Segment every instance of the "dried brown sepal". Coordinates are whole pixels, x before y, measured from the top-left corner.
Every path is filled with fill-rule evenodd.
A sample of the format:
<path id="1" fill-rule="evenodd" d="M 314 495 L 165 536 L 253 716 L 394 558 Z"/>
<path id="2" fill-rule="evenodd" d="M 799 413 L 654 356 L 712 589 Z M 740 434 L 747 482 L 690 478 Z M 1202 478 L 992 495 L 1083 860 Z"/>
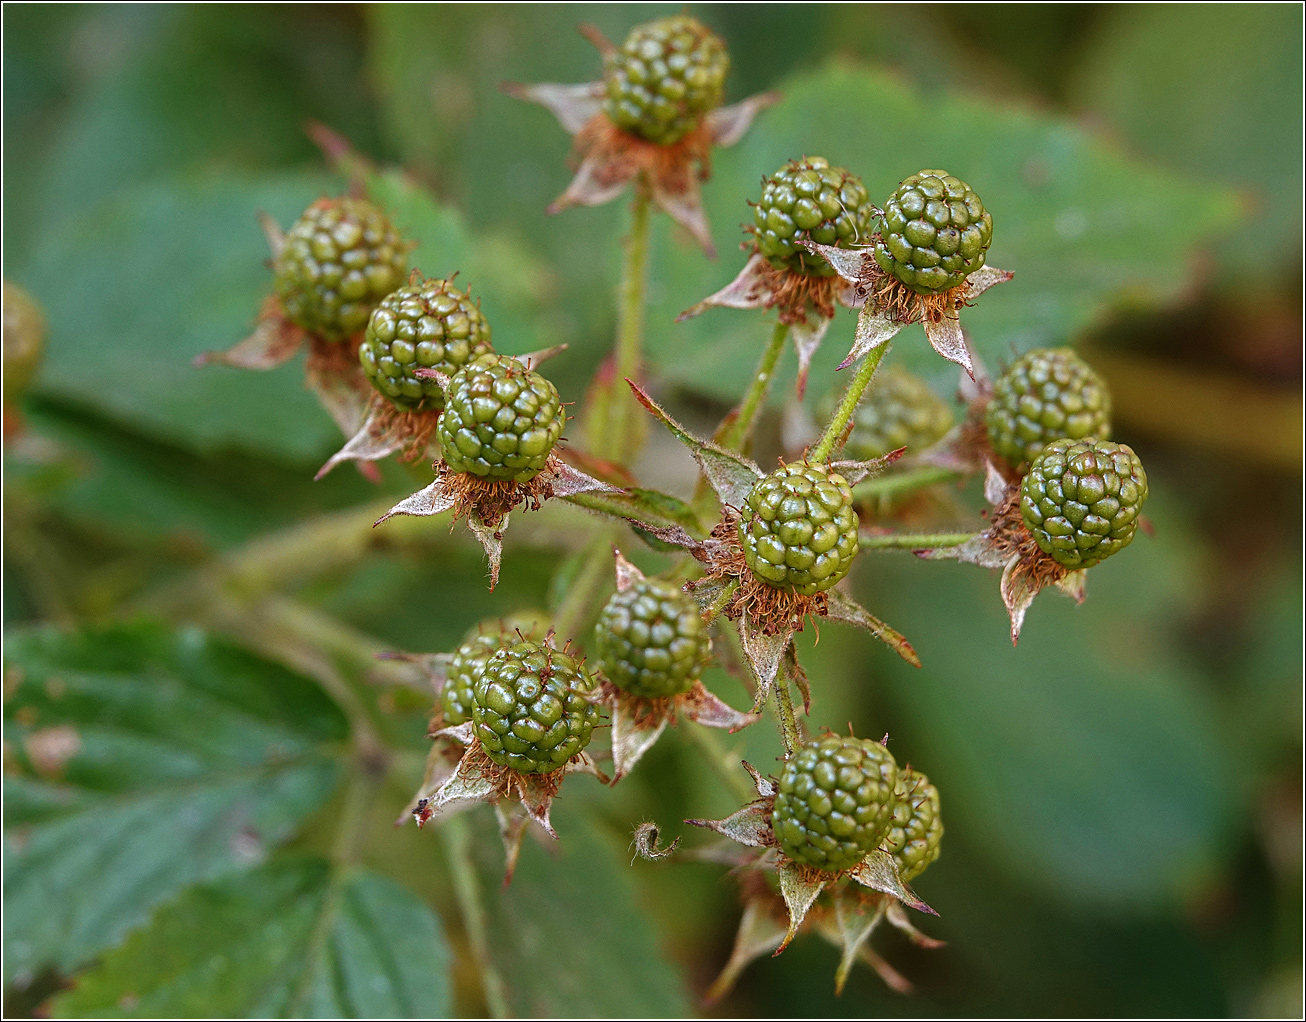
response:
<path id="1" fill-rule="evenodd" d="M 763 891 L 745 899 L 743 912 L 730 957 L 721 972 L 703 996 L 705 1003 L 710 1004 L 724 996 L 731 990 L 746 967 L 757 959 L 774 952 L 786 938 L 787 926 L 782 902 L 767 890 L 763 881 Z"/>
<path id="2" fill-rule="evenodd" d="M 309 338 L 307 332 L 286 317 L 277 296 L 269 296 L 264 300 L 257 318 L 254 330 L 248 337 L 226 350 L 205 352 L 196 356 L 191 363 L 197 367 L 207 365 L 226 365 L 231 367 L 261 371 L 273 369 L 283 364 L 295 355 Z"/>
<path id="3" fill-rule="evenodd" d="M 671 857 L 679 843 L 679 838 L 673 839 L 668 846 L 659 846 L 660 830 L 656 823 L 647 821 L 638 825 L 635 830 L 632 843 L 635 853 L 635 857 L 644 859 L 648 861 L 659 861 Z"/>
<path id="4" fill-rule="evenodd" d="M 1052 587 L 1080 603 L 1085 599 L 1085 571 L 1067 569 L 1041 550 L 1025 525 L 1020 510 L 1020 484 L 1008 480 L 990 461 L 986 467 L 985 495 L 992 507 L 989 528 L 959 546 L 914 552 L 922 559 L 951 559 L 1002 570 L 1000 593 L 1010 618 L 1012 643 L 1016 645 L 1027 612 L 1035 597 L 1045 588 Z"/>
<path id="5" fill-rule="evenodd" d="M 315 480 L 321 479 L 335 467 L 345 461 L 377 462 L 394 453 L 399 453 L 401 462 L 415 462 L 429 456 L 432 437 L 438 424 L 440 412 L 430 410 L 404 411 L 379 395 L 374 394 L 368 406 L 363 423 L 345 445 L 325 463 L 315 476 Z"/>

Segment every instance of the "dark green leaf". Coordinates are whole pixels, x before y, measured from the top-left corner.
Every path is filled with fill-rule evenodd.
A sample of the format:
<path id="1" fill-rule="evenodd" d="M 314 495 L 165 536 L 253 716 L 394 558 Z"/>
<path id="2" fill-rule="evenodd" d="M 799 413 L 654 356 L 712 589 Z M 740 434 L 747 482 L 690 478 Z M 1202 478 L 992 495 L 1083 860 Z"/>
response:
<path id="1" fill-rule="evenodd" d="M 1208 5 L 1120 5 L 1088 47 L 1072 91 L 1076 104 L 1115 130 L 1131 149 L 1202 180 L 1223 182 L 1245 190 L 1255 218 L 1219 245 L 1220 264 L 1250 282 L 1273 285 L 1297 277 L 1302 215 L 1302 7 L 1288 4 Z"/>
<path id="2" fill-rule="evenodd" d="M 503 862 L 498 840 L 488 825 L 476 830 L 482 865 L 482 884 L 487 891 L 493 953 L 505 981 L 514 1012 L 522 1017 L 674 1017 L 689 1014 L 682 980 L 658 950 L 656 937 L 633 897 L 629 872 L 630 850 L 618 850 L 590 824 L 564 820 L 553 819 L 562 838 L 556 847 L 542 848 L 530 841 L 524 847 L 512 885 L 501 890 Z M 585 783 L 587 779 L 575 776 L 568 783 Z"/>
<path id="3" fill-rule="evenodd" d="M 344 722 L 335 707 L 307 680 L 190 629 L 176 633 L 143 623 L 104 629 L 20 632 L 6 637 L 5 733 L 15 769 L 6 782 L 5 977 L 29 973 L 47 963 L 70 970 L 116 942 L 154 907 L 193 883 L 251 866 L 291 835 L 301 819 L 331 794 L 338 767 L 321 746 L 344 738 Z"/>
<path id="4" fill-rule="evenodd" d="M 673 324 L 674 315 L 731 280 L 743 264 L 731 241 L 743 238 L 736 225 L 752 216 L 744 200 L 757 198 L 760 178 L 801 154 L 822 154 L 862 176 L 874 201 L 881 204 L 903 178 L 923 167 L 942 167 L 969 181 L 995 218 L 990 264 L 1016 273 L 1014 281 L 986 293 L 961 315 L 974 349 L 992 366 L 1010 359 L 1012 352 L 1043 344 L 1063 344 L 1120 304 L 1151 307 L 1179 295 L 1189 280 L 1191 251 L 1234 223 L 1238 206 L 1231 191 L 1188 181 L 1131 160 L 1070 122 L 1027 110 L 954 95 L 924 93 L 887 74 L 844 64 L 833 64 L 780 84 L 784 103 L 764 113 L 737 148 L 719 151 L 704 198 L 723 258 L 712 266 L 684 238 L 666 241 L 652 261 L 663 281 L 650 305 L 648 346 L 657 365 L 674 380 L 731 400 L 743 390 L 770 329 L 766 316 L 714 309 L 684 324 Z M 952 385 L 956 372 L 931 353 L 918 325 L 894 340 L 895 359 Z M 828 368 L 845 355 L 852 341 L 854 312 L 841 310 L 828 334 L 817 363 Z M 814 395 L 826 389 L 814 371 Z"/>
<path id="5" fill-rule="evenodd" d="M 327 862 L 317 859 L 288 859 L 187 892 L 158 911 L 148 927 L 138 931 L 77 982 L 75 989 L 54 1002 L 58 1014 L 67 1017 L 216 1017 L 411 1018 L 443 1017 L 449 1013 L 448 952 L 438 917 L 415 895 L 385 877 L 366 871 L 334 873 Z"/>

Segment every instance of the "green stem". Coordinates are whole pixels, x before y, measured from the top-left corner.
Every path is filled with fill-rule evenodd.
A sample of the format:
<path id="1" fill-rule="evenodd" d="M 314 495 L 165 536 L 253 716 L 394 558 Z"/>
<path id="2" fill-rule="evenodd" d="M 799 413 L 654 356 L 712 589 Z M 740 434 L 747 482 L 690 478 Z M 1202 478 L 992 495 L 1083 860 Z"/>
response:
<path id="1" fill-rule="evenodd" d="M 978 533 L 966 532 L 967 533 L 909 534 L 904 533 L 881 535 L 863 533 L 859 537 L 859 546 L 860 550 L 877 549 L 932 549 L 956 546 L 976 537 Z"/>
<path id="2" fill-rule="evenodd" d="M 736 796 L 746 801 L 750 801 L 756 797 L 756 793 L 743 770 L 738 768 L 739 764 L 736 755 L 723 748 L 719 731 L 698 725 L 682 728 L 698 746 L 722 784 Z"/>
<path id="3" fill-rule="evenodd" d="M 955 470 L 936 466 L 925 466 L 897 473 L 890 473 L 862 481 L 853 487 L 854 499 L 858 501 L 879 498 L 887 498 L 913 492 L 935 484 L 959 479 L 962 473 Z"/>
<path id="4" fill-rule="evenodd" d="M 737 590 L 740 584 L 738 580 L 734 580 L 726 585 L 710 605 L 702 611 L 702 616 L 705 623 L 710 624 L 726 607 Z"/>
<path id="5" fill-rule="evenodd" d="M 438 830 L 447 854 L 449 867 L 468 943 L 481 983 L 487 1009 L 492 1018 L 508 1018 L 510 1014 L 504 983 L 490 955 L 486 912 L 482 902 L 480 886 L 470 852 L 470 836 L 465 818 L 454 814 L 446 820 Z"/>
<path id="6" fill-rule="evenodd" d="M 792 698 L 788 679 L 782 676 L 776 679 L 775 688 L 778 716 L 782 740 L 786 751 L 786 757 L 793 755 L 802 745 L 802 735 Z"/>
<path id="7" fill-rule="evenodd" d="M 886 343 L 868 353 L 859 366 L 831 420 L 815 447 L 808 452 L 807 461 L 814 463 L 822 463 L 828 460 L 835 449 L 842 441 L 857 405 L 889 347 Z"/>
<path id="8" fill-rule="evenodd" d="M 774 375 L 774 370 L 782 352 L 789 330 L 788 324 L 777 322 L 768 345 L 764 350 L 752 380 L 738 409 L 736 417 L 720 440 L 721 446 L 730 451 L 743 451 L 751 434 L 756 420 L 767 394 Z"/>
<path id="9" fill-rule="evenodd" d="M 581 567 L 554 617 L 554 628 L 559 641 L 564 642 L 577 638 L 577 632 L 585 623 L 597 595 L 603 585 L 605 578 L 613 572 L 613 559 L 611 550 L 612 533 L 605 528 L 589 545 Z"/>
<path id="10" fill-rule="evenodd" d="M 610 407 L 610 434 L 604 447 L 609 456 L 618 461 L 628 459 L 637 447 L 635 422 L 638 411 L 631 395 L 625 392 L 624 379 L 638 380 L 641 369 L 648 270 L 650 210 L 651 205 L 648 187 L 638 180 L 631 209 L 631 227 L 624 244 L 622 274 L 619 292 L 617 326 L 614 353 L 617 386 Z"/>

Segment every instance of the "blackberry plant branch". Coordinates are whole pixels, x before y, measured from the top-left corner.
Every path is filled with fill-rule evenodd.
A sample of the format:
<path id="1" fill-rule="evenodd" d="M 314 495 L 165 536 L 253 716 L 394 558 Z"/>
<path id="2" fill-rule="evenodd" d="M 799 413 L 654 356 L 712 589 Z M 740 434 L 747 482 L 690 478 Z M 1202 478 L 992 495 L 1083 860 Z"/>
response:
<path id="1" fill-rule="evenodd" d="M 612 575 L 613 563 L 612 545 L 616 535 L 615 531 L 605 527 L 590 542 L 586 550 L 583 563 L 553 618 L 553 625 L 560 642 L 578 638 L 578 630 L 583 627 L 592 612 L 607 579 Z"/>
<path id="2" fill-rule="evenodd" d="M 958 480 L 964 474 L 953 469 L 936 466 L 924 466 L 900 472 L 892 472 L 865 480 L 853 486 L 854 500 L 861 501 L 879 498 L 890 498 L 908 494 L 935 484 Z"/>
<path id="3" fill-rule="evenodd" d="M 777 322 L 769 342 L 762 354 L 751 382 L 737 410 L 736 416 L 721 438 L 721 446 L 730 451 L 744 451 L 773 379 L 776 365 L 779 359 L 789 332 L 789 325 L 783 322 Z"/>
<path id="4" fill-rule="evenodd" d="M 787 758 L 795 753 L 804 744 L 801 727 L 798 721 L 788 679 L 782 675 L 775 680 L 775 691 L 778 723 Z"/>
<path id="5" fill-rule="evenodd" d="M 980 533 L 970 532 L 958 533 L 918 534 L 903 533 L 887 534 L 862 533 L 859 537 L 859 546 L 860 550 L 883 549 L 895 549 L 908 550 L 945 548 L 959 545 L 977 537 Z"/>
<path id="6" fill-rule="evenodd" d="M 507 1018 L 511 1015 L 503 979 L 494 963 L 490 952 L 486 912 L 481 893 L 480 881 L 475 869 L 470 850 L 471 838 L 465 817 L 453 813 L 437 830 L 446 853 L 448 866 L 474 967 L 480 979 L 486 1008 L 492 1018 Z"/>
<path id="7" fill-rule="evenodd" d="M 694 725 L 681 729 L 695 744 L 725 788 L 744 804 L 756 798 L 756 792 L 746 774 L 738 768 L 740 761 L 738 755 L 724 748 L 720 730 Z"/>
<path id="8" fill-rule="evenodd" d="M 807 460 L 813 463 L 822 463 L 828 460 L 843 441 L 859 401 L 872 379 L 890 345 L 886 343 L 867 353 L 835 410 L 831 419 L 814 447 L 809 450 Z"/>
<path id="9" fill-rule="evenodd" d="M 645 312 L 648 276 L 651 199 L 647 183 L 639 181 L 631 207 L 631 226 L 623 247 L 623 263 L 619 290 L 614 360 L 617 380 L 639 379 L 642 360 Z M 626 462 L 638 451 L 638 410 L 629 394 L 616 394 L 609 405 L 609 427 L 602 456 L 618 462 Z"/>

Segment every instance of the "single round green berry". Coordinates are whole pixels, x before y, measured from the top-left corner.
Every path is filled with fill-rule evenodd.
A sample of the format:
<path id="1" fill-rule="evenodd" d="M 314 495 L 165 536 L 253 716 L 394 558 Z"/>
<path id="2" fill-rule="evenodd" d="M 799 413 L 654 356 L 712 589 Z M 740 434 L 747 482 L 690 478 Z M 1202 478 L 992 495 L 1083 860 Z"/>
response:
<path id="1" fill-rule="evenodd" d="M 1130 447 L 1104 440 L 1064 438 L 1048 444 L 1031 465 L 1021 484 L 1020 515 L 1041 550 L 1061 565 L 1072 570 L 1091 567 L 1128 545 L 1135 536 L 1139 515 L 1149 492 L 1143 465 Z"/>
<path id="2" fill-rule="evenodd" d="M 403 287 L 386 296 L 372 313 L 358 354 L 364 373 L 375 389 L 403 410 L 441 410 L 444 405 L 444 391 L 438 380 L 415 375 L 416 368 L 431 368 L 451 376 L 465 365 L 492 350 L 490 327 L 478 304 L 444 280 L 432 280 L 419 285 Z"/>
<path id="3" fill-rule="evenodd" d="M 366 200 L 349 198 L 323 198 L 313 203 L 286 234 L 283 248 L 274 260 L 274 285 L 284 313 L 291 321 L 317 337 L 340 341 L 362 330 L 379 301 L 402 284 L 409 248 L 381 210 Z"/>
<path id="4" fill-rule="evenodd" d="M 992 236 L 992 218 L 968 184 L 940 170 L 924 170 L 904 180 L 885 204 L 880 231 L 872 251 L 882 270 L 919 294 L 938 294 L 960 285 L 968 275 L 983 267 Z"/>
<path id="5" fill-rule="evenodd" d="M 835 271 L 825 259 L 799 246 L 800 240 L 845 247 L 865 242 L 872 235 L 875 212 L 866 189 L 860 179 L 843 168 L 833 167 L 823 157 L 806 157 L 788 163 L 764 182 L 761 200 L 754 207 L 754 234 L 758 252 L 769 260 L 772 266 L 811 276 L 832 276 Z"/>
<path id="6" fill-rule="evenodd" d="M 673 145 L 699 124 L 704 115 L 721 104 L 730 59 L 723 43 L 712 31 L 690 16 L 677 15 L 635 27 L 620 47 L 605 58 L 604 81 L 606 93 L 604 112 L 617 127 L 660 145 Z"/>
<path id="7" fill-rule="evenodd" d="M 23 395 L 40 366 L 45 345 L 46 331 L 45 318 L 37 302 L 23 289 L 5 279 L 3 283 L 3 400 L 6 405 L 13 404 Z"/>
<path id="8" fill-rule="evenodd" d="M 998 379 L 985 418 L 990 444 L 995 452 L 1016 468 L 1033 461 L 1049 442 L 1063 438 L 1078 440 L 1090 437 L 1105 439 L 1110 435 L 1111 401 L 1107 386 L 1098 374 L 1070 348 L 1032 350 L 1019 359 Z"/>
<path id="9" fill-rule="evenodd" d="M 924 774 L 907 767 L 898 774 L 892 820 L 888 832 L 880 847 L 894 858 L 897 864 L 900 878 L 909 883 L 939 857 L 941 840 L 944 832 L 941 816 L 938 790 Z"/>
<path id="10" fill-rule="evenodd" d="M 595 682 L 577 659 L 543 644 L 525 640 L 491 655 L 474 689 L 472 718 L 475 734 L 491 761 L 522 773 L 547 773 L 560 769 L 587 746 L 600 718 L 599 707 L 586 698 Z"/>
<path id="11" fill-rule="evenodd" d="M 892 820 L 898 769 L 893 756 L 881 742 L 829 734 L 807 744 L 786 761 L 778 783 L 771 822 L 778 846 L 790 860 L 825 871 L 835 872 L 851 868 L 880 845 Z"/>
<path id="12" fill-rule="evenodd" d="M 855 409 L 853 429 L 844 447 L 844 455 L 861 461 L 880 458 L 904 447 L 914 455 L 938 442 L 953 426 L 954 418 L 951 406 L 935 394 L 926 382 L 917 376 L 900 368 L 892 367 L 877 372 L 869 388 Z M 841 392 L 833 391 L 821 401 L 818 409 L 821 419 L 828 420 L 834 411 Z"/>
<path id="13" fill-rule="evenodd" d="M 603 609 L 595 631 L 597 654 L 603 673 L 619 688 L 642 698 L 665 698 L 685 693 L 698 678 L 710 648 L 708 631 L 695 601 L 674 584 L 655 578 L 645 578 L 612 595 Z"/>
<path id="14" fill-rule="evenodd" d="M 746 565 L 755 577 L 773 587 L 808 596 L 830 589 L 848 574 L 858 549 L 858 519 L 853 506 L 851 489 L 844 477 L 824 466 L 798 462 L 784 466 L 758 482 L 746 499 L 738 527 L 738 535 Z"/>
<path id="15" fill-rule="evenodd" d="M 475 688 L 491 656 L 502 649 L 527 639 L 532 639 L 543 634 L 545 617 L 537 612 L 523 612 L 504 618 L 494 618 L 481 622 L 469 632 L 452 656 L 440 694 L 440 708 L 444 724 L 448 726 L 459 725 L 471 719 Z"/>
<path id="16" fill-rule="evenodd" d="M 446 404 L 436 431 L 450 470 L 498 480 L 528 481 L 541 471 L 564 428 L 565 416 L 558 392 L 550 381 L 507 356 L 484 355 L 460 370 L 450 381 L 446 393 Z"/>

